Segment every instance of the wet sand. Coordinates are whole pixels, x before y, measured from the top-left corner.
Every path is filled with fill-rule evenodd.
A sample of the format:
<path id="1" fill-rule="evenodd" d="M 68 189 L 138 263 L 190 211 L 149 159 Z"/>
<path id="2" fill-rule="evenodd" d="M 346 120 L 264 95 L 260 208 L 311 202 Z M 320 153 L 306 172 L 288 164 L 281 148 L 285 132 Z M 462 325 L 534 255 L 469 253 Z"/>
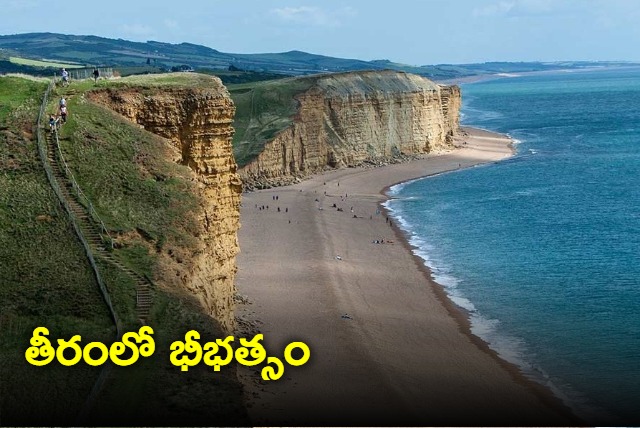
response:
<path id="1" fill-rule="evenodd" d="M 312 358 L 304 367 L 287 367 L 282 380 L 259 383 L 259 374 L 249 369 L 240 369 L 252 418 L 256 424 L 303 425 L 556 425 L 579 423 L 562 404 L 543 387 L 525 379 L 515 367 L 499 359 L 481 340 L 470 334 L 467 316 L 449 301 L 420 259 L 414 256 L 401 231 L 389 223 L 380 203 L 387 199 L 383 191 L 391 185 L 416 178 L 504 159 L 512 155 L 511 141 L 503 136 L 480 130 L 466 129 L 468 135 L 458 137 L 456 150 L 405 163 L 375 168 L 351 168 L 320 174 L 298 184 L 243 195 L 237 282 L 238 292 L 251 302 L 237 306 L 237 315 L 243 321 L 257 324 L 271 355 L 281 356 L 286 344 L 301 339 L 310 346 Z M 372 243 L 384 238 L 385 244 Z"/>

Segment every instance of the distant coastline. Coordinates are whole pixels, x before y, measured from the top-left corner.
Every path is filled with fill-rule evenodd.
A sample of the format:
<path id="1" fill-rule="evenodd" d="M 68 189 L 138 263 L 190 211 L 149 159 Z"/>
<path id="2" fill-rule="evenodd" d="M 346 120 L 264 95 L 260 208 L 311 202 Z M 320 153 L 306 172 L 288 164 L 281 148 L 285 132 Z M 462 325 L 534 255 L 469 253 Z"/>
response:
<path id="1" fill-rule="evenodd" d="M 445 85 L 456 85 L 474 83 L 499 79 L 553 74 L 564 73 L 576 73 L 613 70 L 640 69 L 640 65 L 634 64 L 635 65 L 621 66 L 595 66 L 579 68 L 572 68 L 548 70 L 516 72 L 501 73 L 481 74 L 451 79 L 439 80 L 435 80 L 437 83 Z"/>

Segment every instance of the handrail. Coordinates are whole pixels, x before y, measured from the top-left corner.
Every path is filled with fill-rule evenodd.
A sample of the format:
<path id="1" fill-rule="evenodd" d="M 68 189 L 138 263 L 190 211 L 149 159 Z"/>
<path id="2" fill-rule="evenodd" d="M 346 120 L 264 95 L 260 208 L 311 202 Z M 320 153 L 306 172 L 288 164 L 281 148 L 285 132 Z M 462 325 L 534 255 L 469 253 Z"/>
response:
<path id="1" fill-rule="evenodd" d="M 45 91 L 36 124 L 36 138 L 40 157 L 48 180 L 51 186 L 65 210 L 77 236 L 80 240 L 93 271 L 103 298 L 109 310 L 112 319 L 116 328 L 116 340 L 122 337 L 122 329 L 121 322 L 117 315 L 112 303 L 109 292 L 104 283 L 100 274 L 90 246 L 86 240 L 70 207 L 68 202 L 58 184 L 48 160 L 46 147 L 43 130 L 45 126 L 43 119 L 48 102 L 48 98 L 55 84 L 55 77 L 50 83 Z M 85 420 L 97 396 L 104 384 L 112 367 L 108 362 L 103 367 L 90 392 L 77 418 L 78 422 Z M 56 142 L 60 156 L 61 153 L 56 131 Z M 74 186 L 81 192 L 80 188 L 73 178 Z M 106 229 L 103 222 L 100 220 L 101 226 L 106 234 Z M 89 210 L 94 211 L 91 204 Z M 66 171 L 68 171 L 68 167 L 65 162 Z M 111 244 L 114 242 L 110 239 Z"/>
<path id="2" fill-rule="evenodd" d="M 49 164 L 47 154 L 47 149 L 44 140 L 43 130 L 45 126 L 43 119 L 47 104 L 49 95 L 56 82 L 52 80 L 44 94 L 43 101 L 39 112 L 37 124 L 37 140 L 39 153 L 47 176 L 50 184 L 64 208 L 85 250 L 85 252 L 94 271 L 95 276 L 104 299 L 110 311 L 112 318 L 117 329 L 117 336 L 121 337 L 121 324 L 110 299 L 110 295 L 103 281 L 94 258 L 93 253 L 80 228 L 71 209 L 60 188 Z M 104 228 L 104 222 L 100 225 Z M 74 179 L 75 186 L 77 186 Z"/>
<path id="3" fill-rule="evenodd" d="M 58 136 L 57 128 L 54 128 L 55 144 L 56 142 L 57 153 L 62 163 L 66 175 L 75 191 L 80 203 L 82 203 L 82 198 L 86 201 L 84 205 L 89 209 L 89 212 L 94 220 L 98 223 L 103 234 L 107 235 L 108 241 L 112 250 L 113 248 L 113 241 L 103 221 L 94 208 L 92 202 L 81 189 L 67 163 L 62 152 Z"/>

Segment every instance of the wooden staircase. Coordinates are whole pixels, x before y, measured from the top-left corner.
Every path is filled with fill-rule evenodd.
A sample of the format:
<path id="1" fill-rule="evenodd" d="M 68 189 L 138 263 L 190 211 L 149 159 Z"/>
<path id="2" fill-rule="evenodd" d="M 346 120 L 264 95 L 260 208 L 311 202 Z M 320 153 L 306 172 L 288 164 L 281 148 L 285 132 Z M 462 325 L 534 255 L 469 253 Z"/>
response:
<path id="1" fill-rule="evenodd" d="M 142 324 L 146 324 L 152 304 L 152 297 L 151 284 L 149 280 L 126 266 L 113 255 L 109 248 L 110 243 L 106 241 L 99 226 L 92 219 L 87 209 L 78 200 L 73 190 L 73 185 L 62 166 L 59 158 L 56 154 L 57 148 L 54 131 L 47 134 L 47 157 L 55 178 L 81 230 L 82 235 L 89 244 L 95 255 L 117 267 L 128 275 L 134 281 L 136 289 L 136 313 Z"/>

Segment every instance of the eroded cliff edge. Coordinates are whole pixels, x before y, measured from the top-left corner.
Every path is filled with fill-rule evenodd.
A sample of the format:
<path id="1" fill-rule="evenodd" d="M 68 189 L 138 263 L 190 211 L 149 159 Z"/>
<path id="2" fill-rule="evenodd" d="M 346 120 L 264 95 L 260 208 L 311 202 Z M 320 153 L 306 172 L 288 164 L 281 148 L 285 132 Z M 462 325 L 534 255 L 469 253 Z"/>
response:
<path id="1" fill-rule="evenodd" d="M 260 187 L 289 183 L 304 176 L 324 169 L 358 165 L 367 162 L 383 162 L 398 157 L 422 154 L 449 147 L 459 127 L 459 112 L 461 99 L 459 87 L 439 85 L 421 76 L 393 71 L 364 71 L 300 78 L 312 81 L 307 89 L 295 96 L 295 114 L 290 124 L 265 143 L 260 154 L 241 168 L 239 172 L 247 188 Z M 256 102 L 253 98 L 251 112 Z M 261 119 L 251 117 L 252 122 Z"/>
<path id="2" fill-rule="evenodd" d="M 192 232 L 197 241 L 191 254 L 176 254 L 171 252 L 161 255 L 162 271 L 157 281 L 170 287 L 177 285 L 182 287 L 198 298 L 209 314 L 216 318 L 227 331 L 232 331 L 235 326 L 233 314 L 236 267 L 235 259 L 239 251 L 238 240 L 240 194 L 242 187 L 232 152 L 231 142 L 234 130 L 232 125 L 235 107 L 226 89 L 218 78 L 210 78 L 205 87 L 129 87 L 113 88 L 89 92 L 88 97 L 93 101 L 108 107 L 151 132 L 169 140 L 175 148 L 175 161 L 189 166 L 193 172 L 200 203 L 196 215 L 200 229 Z"/>

